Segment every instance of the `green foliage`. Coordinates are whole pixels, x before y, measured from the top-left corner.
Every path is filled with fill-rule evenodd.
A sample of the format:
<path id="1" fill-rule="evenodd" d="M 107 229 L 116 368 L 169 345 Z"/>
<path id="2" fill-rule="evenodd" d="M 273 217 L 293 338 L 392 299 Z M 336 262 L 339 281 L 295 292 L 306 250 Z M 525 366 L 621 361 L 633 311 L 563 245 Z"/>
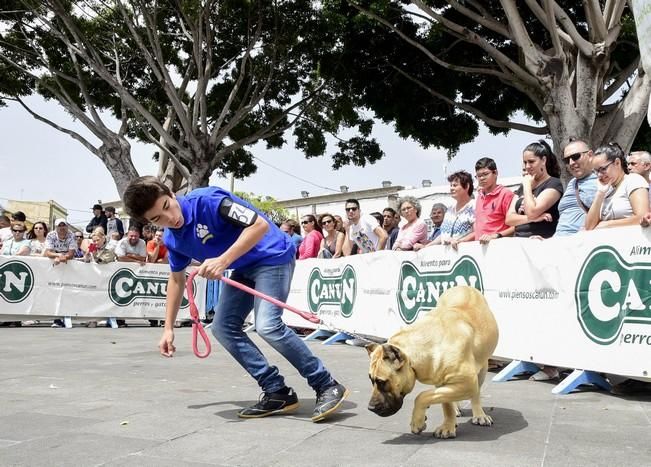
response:
<path id="1" fill-rule="evenodd" d="M 268 196 L 261 196 L 251 193 L 239 192 L 237 191 L 233 194 L 249 202 L 261 211 L 275 223 L 279 224 L 290 216 L 286 210 L 273 198 Z"/>

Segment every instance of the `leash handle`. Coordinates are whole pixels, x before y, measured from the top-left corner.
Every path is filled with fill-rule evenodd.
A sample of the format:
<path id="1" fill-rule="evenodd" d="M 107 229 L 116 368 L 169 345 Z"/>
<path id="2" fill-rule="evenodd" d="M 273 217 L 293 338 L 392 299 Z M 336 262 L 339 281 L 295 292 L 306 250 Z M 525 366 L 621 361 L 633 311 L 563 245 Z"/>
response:
<path id="1" fill-rule="evenodd" d="M 199 318 L 198 309 L 195 302 L 193 281 L 197 273 L 196 269 L 190 273 L 186 282 L 186 291 L 189 302 L 190 312 L 192 323 L 192 346 L 194 354 L 199 358 L 205 358 L 209 356 L 211 352 L 211 343 Z M 205 351 L 203 354 L 199 352 L 197 342 L 197 335 L 200 334 L 204 343 Z"/>
<path id="2" fill-rule="evenodd" d="M 271 303 L 275 305 L 288 310 L 297 314 L 306 320 L 320 325 L 321 321 L 316 315 L 298 309 L 290 305 L 254 289 L 224 276 L 220 276 L 220 280 L 226 284 L 232 286 Z"/>

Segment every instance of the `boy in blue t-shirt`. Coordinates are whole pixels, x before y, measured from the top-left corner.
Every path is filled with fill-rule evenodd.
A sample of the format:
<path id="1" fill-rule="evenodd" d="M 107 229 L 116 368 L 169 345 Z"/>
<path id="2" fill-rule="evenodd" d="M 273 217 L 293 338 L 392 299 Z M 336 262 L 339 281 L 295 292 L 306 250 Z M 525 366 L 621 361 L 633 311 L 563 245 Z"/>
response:
<path id="1" fill-rule="evenodd" d="M 287 300 L 295 264 L 295 249 L 292 240 L 251 204 L 226 191 L 216 187 L 199 188 L 183 196 L 176 197 L 168 187 L 151 175 L 132 180 L 123 194 L 124 205 L 131 218 L 165 227 L 164 243 L 167 248 L 171 273 L 168 282 L 165 327 L 159 346 L 162 356 L 171 357 L 175 351 L 173 325 L 179 310 L 185 284 L 185 270 L 193 259 L 199 261 L 198 275 L 210 279 L 219 279 L 226 269 L 232 269 L 231 278 L 283 302 Z M 240 418 L 255 418 L 294 411 L 299 405 L 296 393 L 286 385 L 276 366 L 271 366 L 263 354 L 242 329 L 245 318 L 253 307 L 257 333 L 292 364 L 316 392 L 317 398 L 312 420 L 320 421 L 338 409 L 349 392 L 333 378 L 323 364 L 297 335 L 283 323 L 281 308 L 238 289 L 224 284 L 215 313 L 211 329 L 215 337 L 249 374 L 256 379 L 265 394 L 258 403 L 239 412 Z"/>

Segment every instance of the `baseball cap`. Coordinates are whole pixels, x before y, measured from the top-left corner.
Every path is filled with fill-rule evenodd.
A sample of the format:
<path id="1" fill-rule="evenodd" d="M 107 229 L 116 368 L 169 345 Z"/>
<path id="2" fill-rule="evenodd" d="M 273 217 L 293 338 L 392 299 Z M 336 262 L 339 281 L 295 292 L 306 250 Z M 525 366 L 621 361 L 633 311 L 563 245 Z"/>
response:
<path id="1" fill-rule="evenodd" d="M 56 227 L 63 223 L 63 224 L 68 225 L 67 220 L 63 218 L 57 218 L 55 221 L 54 226 Z"/>
<path id="2" fill-rule="evenodd" d="M 99 210 L 103 210 L 102 206 L 99 204 L 95 204 L 94 206 L 93 204 L 92 210 L 99 209 Z"/>

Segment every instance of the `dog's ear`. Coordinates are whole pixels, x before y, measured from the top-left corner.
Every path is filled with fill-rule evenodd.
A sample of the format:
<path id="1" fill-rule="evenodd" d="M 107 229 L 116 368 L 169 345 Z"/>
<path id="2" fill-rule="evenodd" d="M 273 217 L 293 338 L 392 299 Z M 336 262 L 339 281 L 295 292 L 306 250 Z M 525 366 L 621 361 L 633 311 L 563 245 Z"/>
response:
<path id="1" fill-rule="evenodd" d="M 369 357 L 378 346 L 378 344 L 376 343 L 371 343 L 365 346 L 365 347 L 369 355 Z"/>
<path id="2" fill-rule="evenodd" d="M 390 344 L 383 344 L 382 347 L 383 349 L 384 359 L 389 361 L 393 365 L 396 370 L 401 368 L 405 361 L 405 356 L 399 348 L 394 346 Z"/>

